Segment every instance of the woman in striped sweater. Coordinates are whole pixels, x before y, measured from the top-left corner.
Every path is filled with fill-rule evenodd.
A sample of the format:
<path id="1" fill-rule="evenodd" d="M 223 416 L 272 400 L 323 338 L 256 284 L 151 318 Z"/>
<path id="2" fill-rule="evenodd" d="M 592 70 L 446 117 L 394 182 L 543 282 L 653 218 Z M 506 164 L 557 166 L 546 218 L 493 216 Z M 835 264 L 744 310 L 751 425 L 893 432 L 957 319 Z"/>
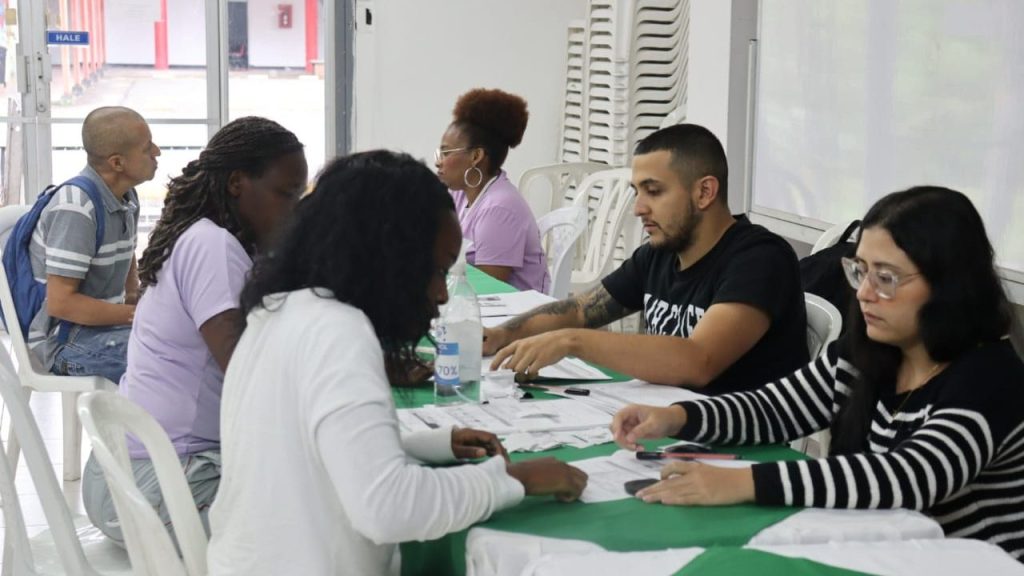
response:
<path id="1" fill-rule="evenodd" d="M 993 251 L 978 213 L 964 194 L 939 187 L 920 187 L 884 196 L 867 213 L 854 259 L 843 259 L 844 270 L 857 295 L 849 334 L 797 373 L 752 391 L 661 407 L 630 405 L 617 414 L 612 427 L 618 444 L 636 450 L 640 439 L 669 436 L 721 444 L 780 443 L 830 428 L 833 438 L 829 457 L 816 460 L 757 464 L 748 469 L 728 469 L 687 462 L 670 463 L 663 471 L 663 481 L 638 493 L 645 501 L 682 505 L 720 505 L 754 501 L 759 504 L 840 508 L 909 508 L 926 512 L 941 524 L 948 536 L 979 538 L 1000 545 L 1020 561 L 1024 552 L 1024 365 L 1007 339 L 1013 320 L 1012 310 L 995 270 Z"/>

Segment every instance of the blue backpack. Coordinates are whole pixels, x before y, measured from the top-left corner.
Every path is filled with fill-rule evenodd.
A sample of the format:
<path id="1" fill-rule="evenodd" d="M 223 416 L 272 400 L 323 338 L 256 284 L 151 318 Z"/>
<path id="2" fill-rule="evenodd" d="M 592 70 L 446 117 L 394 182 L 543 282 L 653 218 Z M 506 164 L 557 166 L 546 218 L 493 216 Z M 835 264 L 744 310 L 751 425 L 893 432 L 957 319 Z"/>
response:
<path id="1" fill-rule="evenodd" d="M 22 334 L 27 339 L 30 325 L 45 301 L 46 295 L 46 284 L 36 280 L 32 269 L 29 248 L 33 234 L 42 212 L 57 191 L 69 185 L 75 186 L 85 191 L 93 203 L 96 222 L 96 248 L 97 254 L 102 244 L 105 228 L 104 204 L 100 192 L 92 180 L 83 176 L 75 176 L 62 184 L 48 187 L 40 194 L 30 211 L 18 219 L 9 236 L 2 257 L 2 262 L 7 278 Z M 58 338 L 62 341 L 66 339 L 69 325 L 67 321 L 61 321 Z M 7 322 L 0 309 L 0 319 L 7 328 Z"/>

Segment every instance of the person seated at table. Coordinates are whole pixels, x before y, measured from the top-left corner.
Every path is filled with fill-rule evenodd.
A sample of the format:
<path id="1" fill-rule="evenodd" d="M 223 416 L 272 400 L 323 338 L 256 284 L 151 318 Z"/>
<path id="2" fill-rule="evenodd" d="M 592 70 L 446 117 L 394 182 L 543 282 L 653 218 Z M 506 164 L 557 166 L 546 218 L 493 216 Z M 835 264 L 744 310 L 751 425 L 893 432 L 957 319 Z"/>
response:
<path id="1" fill-rule="evenodd" d="M 780 443 L 831 427 L 830 456 L 816 460 L 756 464 L 746 469 L 724 469 L 696 463 L 673 463 L 663 469 L 661 482 L 638 493 L 645 501 L 685 505 L 720 505 L 747 502 L 758 504 L 834 508 L 910 508 L 931 515 L 950 537 L 978 538 L 1001 546 L 1019 560 L 1024 552 L 1024 483 L 1017 480 L 1024 465 L 1024 424 L 1018 408 L 1024 404 L 1024 365 L 1007 338 L 1013 323 L 1012 311 L 994 265 L 993 251 L 978 213 L 965 194 L 929 185 L 891 194 L 878 201 L 864 218 L 855 257 L 842 262 L 847 278 L 856 291 L 850 332 L 805 368 L 757 390 L 663 407 L 630 405 L 614 416 L 613 431 L 618 444 L 636 450 L 641 439 L 669 436 L 721 444 Z"/>
<path id="2" fill-rule="evenodd" d="M 298 205 L 293 222 L 277 247 L 258 262 L 241 298 L 248 324 L 236 348 L 224 381 L 221 436 L 224 465 L 220 490 L 211 510 L 212 537 L 208 554 L 210 576 L 233 574 L 397 574 L 400 569 L 397 542 L 433 539 L 460 530 L 522 500 L 524 494 L 553 494 L 566 501 L 577 498 L 587 482 L 584 472 L 550 458 L 509 465 L 494 434 L 447 427 L 401 437 L 385 366 L 416 362 L 414 347 L 448 297 L 445 278 L 460 252 L 461 236 L 452 199 L 430 169 L 406 155 L 376 150 L 335 159 L 323 170 L 313 192 Z M 436 462 L 492 456 L 480 464 L 434 469 L 412 460 Z"/>
<path id="3" fill-rule="evenodd" d="M 634 210 L 651 239 L 595 288 L 562 301 L 545 305 L 485 332 L 484 355 L 497 354 L 491 368 L 503 366 L 529 376 L 567 356 L 574 356 L 652 383 L 694 388 L 708 394 L 745 390 L 793 371 L 807 361 L 805 308 L 796 256 L 787 241 L 742 217 L 730 215 L 727 202 L 728 163 L 720 142 L 709 130 L 696 124 L 680 124 L 654 132 L 636 146 L 631 178 L 637 195 Z M 647 333 L 639 335 L 594 330 L 642 309 Z"/>
<path id="4" fill-rule="evenodd" d="M 244 325 L 238 299 L 255 254 L 267 249 L 284 218 L 291 213 L 306 184 L 308 171 L 302 145 L 294 134 L 273 121 L 258 117 L 243 117 L 226 124 L 211 139 L 204 151 L 170 182 L 164 208 L 140 262 L 139 274 L 143 289 L 128 344 L 128 364 L 118 392 L 148 411 L 166 431 L 178 454 L 204 525 L 219 483 L 221 463 L 219 444 L 220 396 L 224 373 Z M 123 533 L 99 462 L 90 456 L 83 475 L 83 504 L 90 519 L 107 537 L 122 543 Z M 152 461 L 142 444 L 130 435 L 127 439 L 135 480 L 167 525 L 170 521 Z"/>
<path id="5" fill-rule="evenodd" d="M 474 89 L 459 97 L 453 112 L 453 120 L 443 135 L 440 146 L 435 152 L 435 165 L 439 179 L 449 188 L 455 203 L 463 237 L 472 244 L 467 248 L 467 261 L 491 276 L 523 290 L 535 290 L 546 293 L 551 288 L 548 266 L 535 217 L 525 200 L 502 168 L 509 151 L 521 142 L 528 120 L 527 104 L 521 97 L 498 90 Z"/>

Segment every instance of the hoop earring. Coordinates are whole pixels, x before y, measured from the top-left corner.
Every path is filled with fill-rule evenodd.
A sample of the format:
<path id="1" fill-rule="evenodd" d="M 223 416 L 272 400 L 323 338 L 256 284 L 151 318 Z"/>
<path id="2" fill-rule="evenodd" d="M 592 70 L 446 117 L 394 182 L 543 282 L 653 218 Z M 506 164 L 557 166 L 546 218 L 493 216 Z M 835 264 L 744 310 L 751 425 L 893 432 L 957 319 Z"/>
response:
<path id="1" fill-rule="evenodd" d="M 482 171 L 476 166 L 472 166 L 464 172 L 464 182 L 467 187 L 476 188 L 482 183 L 483 177 Z M 469 183 L 468 178 L 471 171 L 475 171 L 478 176 L 477 182 L 473 184 Z"/>

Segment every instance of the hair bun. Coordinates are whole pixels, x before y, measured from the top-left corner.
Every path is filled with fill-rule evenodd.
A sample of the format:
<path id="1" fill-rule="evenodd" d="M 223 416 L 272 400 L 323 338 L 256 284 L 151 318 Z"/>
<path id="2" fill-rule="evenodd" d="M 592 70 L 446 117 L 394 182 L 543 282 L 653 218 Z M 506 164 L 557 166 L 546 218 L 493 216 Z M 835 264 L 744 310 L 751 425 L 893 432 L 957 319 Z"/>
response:
<path id="1" fill-rule="evenodd" d="M 496 89 L 476 88 L 462 95 L 458 100 L 453 111 L 454 122 L 473 125 L 495 136 L 508 147 L 513 148 L 520 144 L 526 128 L 529 116 L 526 101 L 519 96 Z"/>

